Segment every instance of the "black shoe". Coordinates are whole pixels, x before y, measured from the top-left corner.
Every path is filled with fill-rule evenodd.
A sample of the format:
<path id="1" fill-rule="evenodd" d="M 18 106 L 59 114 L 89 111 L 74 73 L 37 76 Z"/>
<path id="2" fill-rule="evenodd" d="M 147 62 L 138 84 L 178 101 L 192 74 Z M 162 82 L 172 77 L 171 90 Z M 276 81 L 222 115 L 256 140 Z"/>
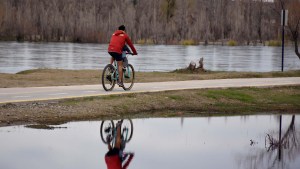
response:
<path id="1" fill-rule="evenodd" d="M 124 87 L 124 86 L 123 82 L 119 82 L 118 80 L 117 85 L 118 83 L 119 87 Z"/>

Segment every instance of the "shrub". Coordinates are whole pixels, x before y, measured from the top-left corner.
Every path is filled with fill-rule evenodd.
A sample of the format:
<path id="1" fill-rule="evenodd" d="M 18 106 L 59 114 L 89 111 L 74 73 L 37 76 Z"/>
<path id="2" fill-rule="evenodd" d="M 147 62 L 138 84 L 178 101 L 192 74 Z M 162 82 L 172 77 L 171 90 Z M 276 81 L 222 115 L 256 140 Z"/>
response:
<path id="1" fill-rule="evenodd" d="M 271 40 L 267 42 L 267 46 L 281 46 L 281 42 L 277 40 Z"/>
<path id="2" fill-rule="evenodd" d="M 195 41 L 190 39 L 191 40 L 183 40 L 179 43 L 182 45 L 197 45 L 199 44 Z"/>
<path id="3" fill-rule="evenodd" d="M 153 39 L 141 39 L 136 42 L 139 44 L 145 44 L 143 45 L 148 44 L 154 44 L 154 43 Z"/>
<path id="4" fill-rule="evenodd" d="M 237 46 L 237 42 L 234 40 L 229 40 L 228 42 L 228 46 Z"/>

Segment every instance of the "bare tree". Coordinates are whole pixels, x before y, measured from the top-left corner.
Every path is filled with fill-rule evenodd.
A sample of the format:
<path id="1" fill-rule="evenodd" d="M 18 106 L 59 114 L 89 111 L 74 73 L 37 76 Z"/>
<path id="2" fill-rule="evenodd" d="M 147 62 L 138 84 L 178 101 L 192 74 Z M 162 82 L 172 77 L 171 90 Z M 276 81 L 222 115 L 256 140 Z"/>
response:
<path id="1" fill-rule="evenodd" d="M 291 34 L 291 37 L 294 43 L 295 51 L 295 52 L 299 59 L 300 59 L 300 54 L 298 48 L 298 43 L 300 28 L 300 1 L 298 0 L 289 0 L 291 1 L 287 4 L 287 8 L 289 11 L 289 18 L 288 27 Z"/>
<path id="2" fill-rule="evenodd" d="M 277 12 L 278 15 L 280 15 L 280 12 L 282 9 L 287 10 L 289 11 L 288 18 L 288 27 L 292 41 L 294 42 L 295 52 L 299 59 L 300 59 L 300 54 L 298 48 L 298 41 L 300 29 L 300 9 L 299 11 L 300 5 L 300 1 L 298 0 L 275 0 L 274 5 L 275 6 L 274 8 Z"/>
<path id="3" fill-rule="evenodd" d="M 257 151 L 253 151 L 245 156 L 239 156 L 238 161 L 240 165 L 244 168 L 254 169 L 255 168 L 288 168 L 290 161 L 294 161 L 300 154 L 300 146 L 299 148 L 300 140 L 300 132 L 296 130 L 295 125 L 295 115 L 293 115 L 289 124 L 286 130 L 281 129 L 279 123 L 279 131 L 271 131 L 266 137 L 266 149 L 254 149 Z M 279 133 L 283 132 L 282 133 L 281 138 Z"/>
<path id="4" fill-rule="evenodd" d="M 218 41 L 226 39 L 233 39 L 242 42 L 253 42 L 274 39 L 278 37 L 278 22 L 274 22 L 274 10 L 266 6 L 275 6 L 282 0 L 276 0 L 273 2 L 262 0 L 240 0 L 236 1 L 228 0 L 122 0 L 121 4 L 119 0 L 10 0 L 0 0 L 0 39 L 22 39 L 36 41 L 66 41 L 107 43 L 113 31 L 121 24 L 125 24 L 129 33 L 134 41 L 142 39 L 151 39 L 155 43 L 176 43 L 186 39 L 192 39 L 198 41 Z M 286 0 L 284 4 L 290 11 L 289 25 L 291 34 L 296 46 L 299 38 L 299 21 L 297 12 L 299 0 Z"/>

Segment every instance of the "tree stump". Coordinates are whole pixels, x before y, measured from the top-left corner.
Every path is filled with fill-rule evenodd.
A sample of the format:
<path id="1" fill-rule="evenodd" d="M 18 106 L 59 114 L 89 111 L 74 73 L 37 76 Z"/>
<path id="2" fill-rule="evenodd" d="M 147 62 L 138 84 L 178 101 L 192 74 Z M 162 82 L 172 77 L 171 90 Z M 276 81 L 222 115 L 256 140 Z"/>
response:
<path id="1" fill-rule="evenodd" d="M 199 67 L 197 68 L 201 69 L 205 69 L 204 68 L 203 60 L 204 60 L 202 56 L 199 61 Z"/>
<path id="2" fill-rule="evenodd" d="M 189 70 L 195 70 L 196 68 L 196 63 L 192 61 L 191 61 L 188 67 Z"/>

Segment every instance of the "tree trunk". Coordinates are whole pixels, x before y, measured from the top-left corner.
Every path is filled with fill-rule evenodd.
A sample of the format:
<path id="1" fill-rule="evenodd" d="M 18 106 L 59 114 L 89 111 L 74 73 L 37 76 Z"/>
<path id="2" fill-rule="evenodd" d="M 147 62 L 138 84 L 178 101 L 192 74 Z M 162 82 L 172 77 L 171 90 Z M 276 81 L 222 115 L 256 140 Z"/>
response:
<path id="1" fill-rule="evenodd" d="M 297 42 L 298 39 L 297 38 L 295 39 L 294 40 L 295 52 L 299 59 L 300 59 L 300 54 L 298 48 L 298 40 Z"/>

